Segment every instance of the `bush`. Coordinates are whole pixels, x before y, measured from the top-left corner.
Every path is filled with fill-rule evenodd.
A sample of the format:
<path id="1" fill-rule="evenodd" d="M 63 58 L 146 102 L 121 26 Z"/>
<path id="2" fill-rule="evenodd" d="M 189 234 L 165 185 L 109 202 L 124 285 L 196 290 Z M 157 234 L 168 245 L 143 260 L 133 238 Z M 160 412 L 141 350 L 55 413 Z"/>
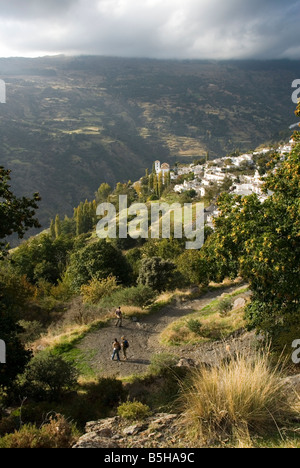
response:
<path id="1" fill-rule="evenodd" d="M 23 331 L 19 334 L 22 343 L 27 344 L 31 343 L 39 338 L 44 329 L 43 325 L 40 322 L 36 321 L 28 321 L 22 320 L 18 322 L 21 327 L 22 327 Z"/>
<path id="2" fill-rule="evenodd" d="M 55 356 L 47 352 L 39 354 L 33 358 L 27 366 L 23 375 L 20 379 L 20 383 L 23 394 L 38 399 L 48 398 L 53 399 L 59 398 L 63 393 L 73 390 L 77 383 L 78 372 L 73 365 L 67 362 L 61 356 Z"/>
<path id="3" fill-rule="evenodd" d="M 202 325 L 199 320 L 195 319 L 191 319 L 187 321 L 187 326 L 189 330 L 197 335 L 201 335 L 202 331 Z"/>
<path id="4" fill-rule="evenodd" d="M 150 373 L 155 375 L 168 373 L 168 371 L 174 367 L 175 367 L 178 362 L 178 357 L 168 353 L 160 353 L 152 356 L 151 361 L 151 363 L 149 367 L 149 371 Z"/>
<path id="5" fill-rule="evenodd" d="M 238 356 L 228 363 L 223 362 L 220 366 L 209 369 L 204 368 L 195 372 L 191 381 L 183 390 L 183 403 L 184 410 L 183 423 L 190 439 L 201 444 L 215 442 L 225 439 L 236 437 L 241 440 L 249 440 L 249 436 L 253 433 L 258 434 L 263 434 L 272 429 L 276 430 L 280 424 L 283 424 L 297 414 L 296 402 L 290 400 L 290 391 L 284 384 L 281 373 L 278 368 L 272 369 L 267 354 L 258 355 L 253 360 L 248 357 Z"/>
<path id="6" fill-rule="evenodd" d="M 71 255 L 69 265 L 66 274 L 75 292 L 80 291 L 81 286 L 89 283 L 93 278 L 104 279 L 111 275 L 116 277 L 120 283 L 127 285 L 131 283 L 132 272 L 131 268 L 121 251 L 115 248 L 104 240 L 101 240 L 95 243 L 89 244 L 80 250 L 76 251 Z"/>
<path id="7" fill-rule="evenodd" d="M 232 308 L 232 302 L 233 302 L 231 297 L 230 298 L 229 296 L 222 298 L 217 307 L 221 317 L 226 317 L 231 310 Z"/>
<path id="8" fill-rule="evenodd" d="M 121 381 L 114 378 L 101 378 L 95 383 L 88 384 L 86 388 L 87 392 L 86 399 L 92 404 L 96 403 L 106 410 L 113 408 L 126 398 L 127 395 L 125 390 Z"/>
<path id="9" fill-rule="evenodd" d="M 60 415 L 55 416 L 51 416 L 49 422 L 40 428 L 30 424 L 23 426 L 19 431 L 15 431 L 13 434 L 9 434 L 0 439 L 0 448 L 71 448 L 79 437 L 75 427 L 70 424 L 64 417 Z"/>
<path id="10" fill-rule="evenodd" d="M 137 401 L 131 402 L 129 401 L 124 403 L 118 407 L 118 415 L 124 419 L 133 420 L 143 420 L 150 416 L 151 412 L 150 408 L 142 403 Z"/>
<path id="11" fill-rule="evenodd" d="M 159 257 L 154 257 L 150 258 L 146 258 L 141 261 L 140 272 L 138 280 L 139 284 L 142 284 L 151 288 L 156 291 L 161 292 L 168 289 L 173 283 L 173 278 L 175 269 L 175 265 L 172 261 L 165 260 Z"/>
<path id="12" fill-rule="evenodd" d="M 150 287 L 142 285 L 137 285 L 139 286 L 123 289 L 121 289 L 113 294 L 109 297 L 105 298 L 100 304 L 102 307 L 121 306 L 134 306 L 143 308 L 151 304 L 154 299 L 156 294 Z"/>
<path id="13" fill-rule="evenodd" d="M 108 278 L 100 280 L 96 278 L 94 278 L 90 281 L 88 285 L 81 286 L 81 295 L 82 293 L 84 303 L 94 304 L 98 304 L 103 297 L 109 296 L 118 289 L 117 278 L 111 275 Z"/>

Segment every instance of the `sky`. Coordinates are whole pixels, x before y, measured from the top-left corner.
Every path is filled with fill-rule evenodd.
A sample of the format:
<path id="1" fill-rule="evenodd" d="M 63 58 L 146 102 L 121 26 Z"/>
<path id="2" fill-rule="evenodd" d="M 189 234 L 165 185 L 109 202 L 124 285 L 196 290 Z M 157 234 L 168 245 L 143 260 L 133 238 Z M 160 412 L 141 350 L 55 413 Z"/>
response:
<path id="1" fill-rule="evenodd" d="M 300 58 L 300 0 L 48 0 L 0 0 L 0 57 L 18 56 L 27 57 L 62 54 L 69 55 L 100 55 L 124 57 L 138 57 L 184 59 L 247 59 L 254 58 L 263 59 Z"/>

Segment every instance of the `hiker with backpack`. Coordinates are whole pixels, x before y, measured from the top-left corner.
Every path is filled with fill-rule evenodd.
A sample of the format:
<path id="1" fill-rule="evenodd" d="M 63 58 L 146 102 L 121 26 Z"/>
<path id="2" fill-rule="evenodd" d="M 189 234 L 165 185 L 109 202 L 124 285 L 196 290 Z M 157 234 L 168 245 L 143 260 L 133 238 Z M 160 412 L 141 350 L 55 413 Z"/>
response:
<path id="1" fill-rule="evenodd" d="M 121 350 L 121 346 L 116 337 L 113 343 L 113 348 L 112 361 L 116 360 L 115 359 L 115 356 L 117 356 L 117 361 L 120 362 L 120 354 L 119 354 Z"/>
<path id="2" fill-rule="evenodd" d="M 120 339 L 122 340 L 121 343 L 121 347 L 123 351 L 124 359 L 125 360 L 127 360 L 127 349 L 129 348 L 129 344 L 127 339 L 124 336 Z"/>

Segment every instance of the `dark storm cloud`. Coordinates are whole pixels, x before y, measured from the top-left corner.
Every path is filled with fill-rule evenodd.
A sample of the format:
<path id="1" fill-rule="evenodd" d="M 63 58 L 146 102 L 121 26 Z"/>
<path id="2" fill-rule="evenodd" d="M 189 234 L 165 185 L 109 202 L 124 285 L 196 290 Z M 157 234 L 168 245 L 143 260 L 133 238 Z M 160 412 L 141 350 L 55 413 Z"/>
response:
<path id="1" fill-rule="evenodd" d="M 48 2 L 41 0 L 10 0 L 1 2 L 0 23 L 0 55 L 31 55 L 53 53 L 78 54 L 91 54 L 169 58 L 285 58 L 300 58 L 300 52 L 300 0 L 226 0 L 52 0 Z"/>

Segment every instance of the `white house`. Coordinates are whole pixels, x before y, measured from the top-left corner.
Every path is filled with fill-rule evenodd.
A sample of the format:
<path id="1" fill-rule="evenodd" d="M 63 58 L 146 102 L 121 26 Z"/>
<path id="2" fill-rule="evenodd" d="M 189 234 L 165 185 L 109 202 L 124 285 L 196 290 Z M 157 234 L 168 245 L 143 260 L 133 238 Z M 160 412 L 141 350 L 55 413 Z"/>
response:
<path id="1" fill-rule="evenodd" d="M 159 160 L 155 161 L 155 171 L 158 176 L 161 172 L 164 180 L 165 180 L 165 178 L 170 172 L 170 165 L 166 163 L 161 164 Z"/>

